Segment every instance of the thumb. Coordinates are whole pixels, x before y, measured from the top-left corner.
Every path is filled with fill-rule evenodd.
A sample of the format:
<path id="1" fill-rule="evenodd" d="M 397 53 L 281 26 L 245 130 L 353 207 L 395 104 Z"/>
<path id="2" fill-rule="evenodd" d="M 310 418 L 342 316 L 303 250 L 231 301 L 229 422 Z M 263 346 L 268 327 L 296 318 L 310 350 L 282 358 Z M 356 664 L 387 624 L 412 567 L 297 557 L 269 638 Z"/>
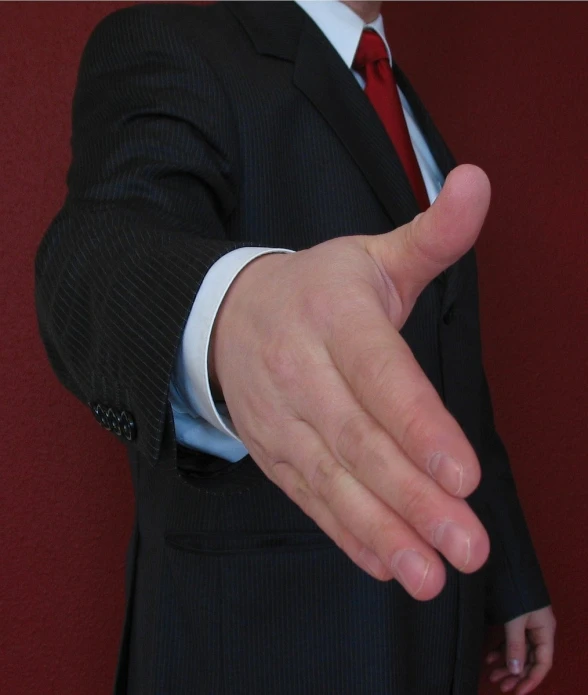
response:
<path id="1" fill-rule="evenodd" d="M 428 283 L 466 253 L 476 241 L 486 216 L 490 200 L 490 185 L 487 175 L 479 168 L 472 165 L 461 165 L 450 173 L 438 197 L 430 208 L 409 223 L 393 231 L 368 240 L 368 251 L 392 284 L 403 304 L 403 316 L 405 320 L 420 293 Z"/>
<path id="2" fill-rule="evenodd" d="M 505 624 L 505 635 L 506 639 L 505 652 L 506 665 L 509 672 L 513 675 L 519 675 L 524 671 L 526 656 L 526 620 L 524 615 Z"/>

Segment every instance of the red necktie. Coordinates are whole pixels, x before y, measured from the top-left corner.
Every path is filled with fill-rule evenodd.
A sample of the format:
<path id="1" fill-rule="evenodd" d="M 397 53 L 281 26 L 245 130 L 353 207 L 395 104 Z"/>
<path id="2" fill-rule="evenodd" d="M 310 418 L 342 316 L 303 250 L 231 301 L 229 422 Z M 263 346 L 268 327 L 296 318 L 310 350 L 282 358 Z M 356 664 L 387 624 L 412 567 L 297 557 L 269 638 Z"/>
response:
<path id="1" fill-rule="evenodd" d="M 366 80 L 365 92 L 381 120 L 394 146 L 411 185 L 417 201 L 422 210 L 429 208 L 429 200 L 421 173 L 411 141 L 403 111 L 393 72 L 391 68 L 386 47 L 381 37 L 374 31 L 364 29 L 355 57 L 353 66 Z"/>

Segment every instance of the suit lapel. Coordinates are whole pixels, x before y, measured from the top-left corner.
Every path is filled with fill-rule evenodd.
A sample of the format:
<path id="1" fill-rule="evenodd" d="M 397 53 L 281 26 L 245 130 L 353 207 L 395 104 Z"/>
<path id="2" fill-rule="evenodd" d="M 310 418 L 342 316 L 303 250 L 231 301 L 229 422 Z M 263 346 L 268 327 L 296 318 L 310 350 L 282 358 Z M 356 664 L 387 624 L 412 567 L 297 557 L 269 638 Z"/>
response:
<path id="1" fill-rule="evenodd" d="M 441 136 L 429 114 L 408 80 L 398 65 L 394 64 L 395 77 L 398 85 L 408 101 L 418 125 L 444 178 L 446 178 L 450 172 L 456 165 L 456 160 Z M 459 264 L 455 263 L 440 275 L 437 279 L 442 289 L 442 305 L 441 310 L 444 315 L 448 312 L 458 296 L 461 289 L 462 276 L 459 270 Z"/>
<path id="2" fill-rule="evenodd" d="M 455 159 L 441 136 L 429 114 L 412 86 L 398 65 L 394 62 L 394 72 L 397 83 L 409 103 L 418 126 L 422 132 L 434 158 L 442 174 L 445 178 L 456 165 Z"/>
<path id="3" fill-rule="evenodd" d="M 411 220 L 420 210 L 402 165 L 379 117 L 353 75 L 327 40 L 314 24 L 309 19 L 301 36 L 295 65 L 294 82 L 330 125 L 361 171 L 395 226 L 399 226 Z"/>
<path id="4" fill-rule="evenodd" d="M 359 168 L 389 217 L 393 228 L 411 220 L 420 210 L 398 156 L 377 114 L 351 72 L 323 34 L 304 12 L 293 3 L 246 3 L 226 3 L 245 29 L 260 54 L 273 56 L 294 62 L 293 83 L 307 98 L 330 126 Z"/>

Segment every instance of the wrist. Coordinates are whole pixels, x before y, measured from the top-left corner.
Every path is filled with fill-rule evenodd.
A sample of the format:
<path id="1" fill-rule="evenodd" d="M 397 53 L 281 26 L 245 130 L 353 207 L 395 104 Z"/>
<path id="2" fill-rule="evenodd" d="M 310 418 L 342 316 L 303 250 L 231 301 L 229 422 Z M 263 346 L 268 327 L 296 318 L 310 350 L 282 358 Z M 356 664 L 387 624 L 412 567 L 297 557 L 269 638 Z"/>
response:
<path id="1" fill-rule="evenodd" d="M 208 361 L 208 372 L 211 391 L 215 400 L 223 400 L 222 380 L 223 368 L 223 363 L 230 359 L 231 350 L 236 348 L 235 336 L 240 334 L 239 326 L 246 325 L 252 307 L 259 304 L 259 298 L 265 296 L 263 286 L 271 274 L 278 272 L 292 254 L 288 253 L 271 253 L 259 257 L 247 264 L 234 279 L 226 293 L 217 313 L 212 330 L 207 357 Z"/>

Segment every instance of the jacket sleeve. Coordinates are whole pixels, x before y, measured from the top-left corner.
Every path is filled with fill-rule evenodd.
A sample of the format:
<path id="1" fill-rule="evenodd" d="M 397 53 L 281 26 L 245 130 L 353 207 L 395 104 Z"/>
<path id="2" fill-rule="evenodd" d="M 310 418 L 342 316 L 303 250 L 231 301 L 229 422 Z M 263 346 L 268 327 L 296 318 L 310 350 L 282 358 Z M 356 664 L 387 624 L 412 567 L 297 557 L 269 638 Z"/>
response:
<path id="1" fill-rule="evenodd" d="M 551 603 L 518 497 L 506 450 L 494 426 L 491 402 L 487 383 L 484 377 L 482 385 L 482 438 L 483 466 L 489 473 L 487 483 L 489 529 L 491 544 L 491 551 L 487 569 L 486 614 L 487 622 L 493 624 L 504 623 L 521 615 L 546 606 Z"/>
<path id="2" fill-rule="evenodd" d="M 36 259 L 36 299 L 39 327 L 52 366 L 62 383 L 87 405 L 99 403 L 133 415 L 137 435 L 130 445 L 154 463 L 174 451 L 173 420 L 167 397 L 171 372 L 186 320 L 203 277 L 218 258 L 239 246 L 255 245 L 229 241 L 225 225 L 235 208 L 238 195 L 238 131 L 228 100 L 213 69 L 199 52 L 197 42 L 184 37 L 171 22 L 167 22 L 155 8 L 139 7 L 109 15 L 94 31 L 83 54 L 73 105 L 72 157 L 66 201 L 41 242 Z"/>
<path id="3" fill-rule="evenodd" d="M 490 538 L 491 549 L 489 560 L 485 568 L 486 578 L 486 618 L 488 623 L 500 624 L 526 613 L 550 605 L 550 600 L 518 496 L 507 452 L 496 430 L 489 388 L 482 364 L 480 340 L 478 288 L 477 270 L 475 254 L 471 251 L 460 263 L 463 269 L 464 285 L 461 293 L 469 307 L 467 314 L 472 318 L 467 329 L 476 333 L 468 343 L 474 345 L 479 363 L 474 371 L 479 376 L 473 389 L 478 402 L 473 410 L 477 415 L 478 421 L 472 429 L 476 432 L 477 448 L 482 470 L 482 481 L 479 491 L 473 494 L 481 501 L 483 518 Z"/>

